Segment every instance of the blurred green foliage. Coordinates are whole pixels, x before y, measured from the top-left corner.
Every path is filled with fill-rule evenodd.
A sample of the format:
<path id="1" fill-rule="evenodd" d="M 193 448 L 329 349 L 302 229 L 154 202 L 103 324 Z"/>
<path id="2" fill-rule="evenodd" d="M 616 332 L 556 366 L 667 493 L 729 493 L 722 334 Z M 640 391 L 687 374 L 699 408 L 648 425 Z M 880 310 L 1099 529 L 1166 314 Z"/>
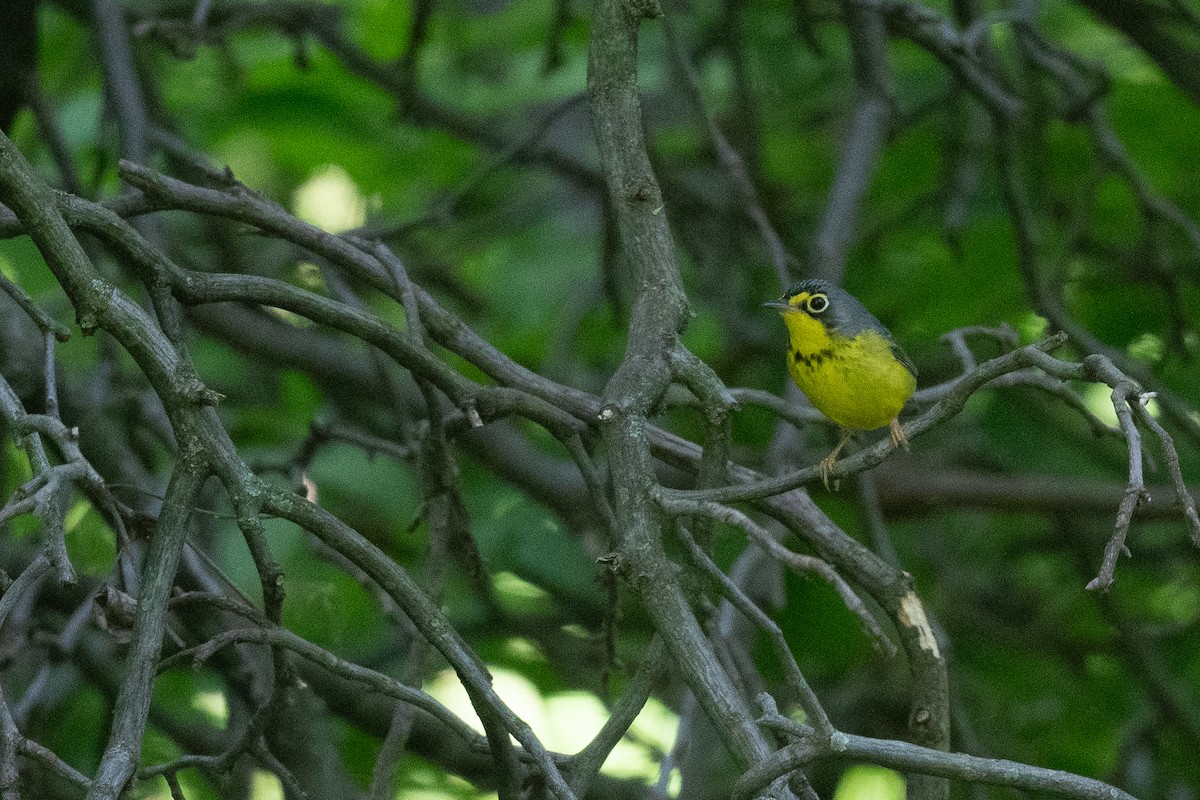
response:
<path id="1" fill-rule="evenodd" d="M 589 391 L 598 391 L 622 357 L 631 287 L 627 266 L 607 249 L 601 200 L 586 182 L 598 169 L 585 106 L 579 103 L 514 155 L 510 150 L 558 102 L 585 90 L 587 7 L 576 4 L 559 40 L 563 63 L 547 71 L 547 30 L 554 11 L 548 0 L 454 0 L 437 4 L 417 60 L 417 84 L 435 110 L 412 115 L 317 42 L 268 29 L 230 30 L 185 61 L 147 32 L 135 44 L 158 112 L 196 152 L 286 207 L 308 180 L 336 164 L 364 202 L 370 226 L 401 231 L 389 239 L 418 281 L 516 362 Z M 1195 708 L 1200 680 L 1200 563 L 1178 516 L 1136 524 L 1112 594 L 1100 599 L 1082 589 L 1097 567 L 1125 475 L 1125 445 L 1116 437 L 1095 439 L 1081 416 L 1029 388 L 987 391 L 889 468 L 922 472 L 959 469 L 999 476 L 1050 476 L 1117 488 L 1111 509 L 1034 510 L 887 504 L 892 543 L 951 642 L 959 748 L 1119 782 L 1143 798 L 1194 798 L 1200 782 L 1196 735 L 1155 697 L 1157 679 L 1122 639 L 1121 626 L 1140 631 L 1170 681 Z M 954 376 L 960 367 L 938 336 L 961 325 L 1025 325 L 1032 311 L 1018 268 L 1012 228 L 990 161 L 953 241 L 942 218 L 967 100 L 937 61 L 909 42 L 891 49 L 897 117 L 863 211 L 845 282 L 917 358 L 925 386 Z M 1103 166 L 1084 127 L 1051 117 L 1047 97 L 1024 140 L 1045 259 L 1075 318 L 1107 345 L 1145 357 L 1165 387 L 1197 406 L 1197 254 L 1177 229 L 1149 225 L 1128 182 Z M 472 580 L 456 572 L 442 601 L 489 662 L 520 673 L 545 694 L 580 688 L 601 696 L 608 671 L 621 681 L 650 634 L 627 598 L 615 627 L 620 663 L 604 664 L 603 542 L 581 538 L 557 515 L 490 468 L 461 453 L 462 488 L 479 552 L 504 612 L 500 620 Z M 731 29 L 709 7 L 677 12 L 698 70 L 708 111 L 746 157 L 772 220 L 801 262 L 825 203 L 854 89 L 843 29 L 819 25 L 820 56 L 794 35 L 791 4 L 767 0 L 738 5 Z M 648 22 L 641 53 L 647 124 L 695 316 L 683 340 L 731 385 L 784 392 L 782 326 L 757 305 L 780 289 L 670 67 L 660 29 Z M 1040 22 L 1047 35 L 1108 73 L 1104 108 L 1148 185 L 1195 218 L 1200 210 L 1200 112 L 1129 42 L 1070 2 L 1044 2 Z M 902 735 L 907 668 L 880 656 L 827 584 L 790 575 L 778 619 L 835 722 L 856 733 Z M 247 459 L 259 468 L 291 462 L 312 427 L 343 413 L 320 380 L 197 333 L 188 342 L 205 382 L 228 397 L 219 412 Z M 285 622 L 296 633 L 352 661 L 393 667 L 402 655 L 388 649 L 394 625 L 372 593 L 289 526 L 271 522 L 267 537 L 285 575 Z M 427 547 L 418 474 L 411 464 L 341 445 L 320 448 L 303 470 L 322 503 L 419 576 Z M 88 23 L 46 3 L 40 14 L 42 86 L 87 192 L 103 198 L 118 192 L 113 128 Z M 102 746 L 108 701 L 84 680 L 40 716 L 29 733 L 81 771 L 95 769 Z M 294 256 L 246 230 L 229 231 L 246 264 L 224 263 L 198 229 L 173 213 L 172 255 L 187 267 L 295 276 Z M 404 52 L 414 12 L 405 0 L 338 2 L 345 37 L 384 65 Z M 59 319 L 73 314 L 27 239 L 0 240 L 0 267 Z M 116 540 L 92 511 L 74 516 L 67 545 L 86 580 L 103 580 L 113 568 Z M 205 524 L 221 568 L 241 590 L 258 599 L 258 578 L 226 508 Z M 396 797 L 475 797 L 475 790 L 414 755 L 401 761 Z M 57 352 L 62 381 L 77 397 L 88 388 L 111 347 L 78 334 Z M 155 702 L 187 719 L 199 694 L 222 690 L 212 672 L 176 670 L 160 676 Z M 733 419 L 735 453 L 759 463 L 778 422 L 769 412 L 747 405 Z M 340 721 L 336 733 L 348 773 L 365 790 L 379 738 Z M 124 385 L 128 401 L 67 422 L 83 427 L 112 424 L 147 435 L 136 377 Z M 814 491 L 819 504 L 844 528 L 871 542 L 856 490 Z M 59 183 L 58 170 L 28 111 L 17 119 L 13 137 L 47 180 Z M 128 2 L 135 28 L 189 13 L 189 3 Z M 9 492 L 29 475 L 11 441 L 4 447 L 4 485 Z M 174 758 L 179 748 L 157 732 L 144 747 L 144 765 Z M 738 533 L 720 531 L 717 550 L 726 568 L 743 546 Z M 137 450 L 146 472 L 163 474 L 162 443 Z M 692 412 L 675 409 L 662 418 L 687 435 L 700 430 Z M 1184 475 L 1198 474 L 1197 442 L 1179 437 Z M 184 772 L 188 798 L 216 797 L 217 788 Z M 987 32 L 1003 58 L 1015 57 L 1004 24 Z M 569 160 L 583 178 L 538 157 L 549 149 Z M 35 529 L 17 519 L 6 534 L 18 543 Z M 574 636 L 581 655 L 563 660 L 563 636 Z M 764 646 L 754 651 L 767 674 L 777 676 Z M 380 312 L 399 327 L 404 315 L 381 302 Z M 128 361 L 116 356 L 118 376 L 133 374 Z"/>

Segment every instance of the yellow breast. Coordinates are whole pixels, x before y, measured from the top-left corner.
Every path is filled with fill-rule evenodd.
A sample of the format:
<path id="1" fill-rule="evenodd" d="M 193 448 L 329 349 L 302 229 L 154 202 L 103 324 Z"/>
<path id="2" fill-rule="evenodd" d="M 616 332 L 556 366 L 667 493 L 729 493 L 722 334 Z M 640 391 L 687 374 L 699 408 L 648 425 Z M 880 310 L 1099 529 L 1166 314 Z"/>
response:
<path id="1" fill-rule="evenodd" d="M 888 425 L 898 414 L 915 390 L 916 378 L 894 355 L 890 341 L 878 332 L 868 329 L 849 339 L 828 331 L 823 324 L 804 313 L 784 314 L 791 342 L 788 357 L 789 372 L 795 382 L 817 409 L 843 428 L 855 430 L 870 430 Z"/>

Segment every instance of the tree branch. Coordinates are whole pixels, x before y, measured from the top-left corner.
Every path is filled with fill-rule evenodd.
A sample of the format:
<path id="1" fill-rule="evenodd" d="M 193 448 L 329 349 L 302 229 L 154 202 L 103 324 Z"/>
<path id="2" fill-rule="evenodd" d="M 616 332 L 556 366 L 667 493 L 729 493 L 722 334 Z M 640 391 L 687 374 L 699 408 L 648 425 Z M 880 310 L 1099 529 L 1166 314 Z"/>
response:
<path id="1" fill-rule="evenodd" d="M 813 734 L 778 751 L 768 760 L 754 767 L 740 780 L 732 796 L 733 800 L 751 800 L 766 786 L 783 775 L 817 761 L 832 758 L 849 758 L 898 770 L 1029 791 L 1048 793 L 1077 800 L 1137 800 L 1131 795 L 1105 783 L 1058 770 L 1046 769 L 1010 761 L 944 752 L 897 741 L 876 739 L 838 732 L 828 743 Z M 794 723 L 786 718 L 769 716 L 764 722 L 793 730 Z"/>

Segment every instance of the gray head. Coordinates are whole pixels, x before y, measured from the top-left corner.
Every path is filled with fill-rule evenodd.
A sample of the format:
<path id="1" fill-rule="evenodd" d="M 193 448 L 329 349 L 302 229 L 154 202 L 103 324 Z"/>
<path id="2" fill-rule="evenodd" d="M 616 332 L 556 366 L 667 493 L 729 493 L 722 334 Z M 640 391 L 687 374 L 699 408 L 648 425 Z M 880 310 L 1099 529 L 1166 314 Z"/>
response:
<path id="1" fill-rule="evenodd" d="M 867 329 L 876 330 L 887 338 L 891 338 L 885 327 L 850 293 L 826 280 L 814 278 L 800 281 L 792 285 L 779 300 L 766 303 L 767 307 L 778 308 L 781 312 L 804 313 L 820 321 L 831 330 L 845 337 L 853 337 Z"/>

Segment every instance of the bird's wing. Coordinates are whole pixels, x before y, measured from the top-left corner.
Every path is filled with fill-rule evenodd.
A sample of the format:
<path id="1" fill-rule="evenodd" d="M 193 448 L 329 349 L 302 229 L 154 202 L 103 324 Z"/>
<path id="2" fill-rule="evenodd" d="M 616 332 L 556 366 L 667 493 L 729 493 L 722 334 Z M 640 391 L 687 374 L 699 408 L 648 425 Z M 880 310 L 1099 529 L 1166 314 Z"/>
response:
<path id="1" fill-rule="evenodd" d="M 889 345 L 894 356 L 914 377 L 918 376 L 917 368 L 911 359 L 897 343 L 889 337 Z"/>

